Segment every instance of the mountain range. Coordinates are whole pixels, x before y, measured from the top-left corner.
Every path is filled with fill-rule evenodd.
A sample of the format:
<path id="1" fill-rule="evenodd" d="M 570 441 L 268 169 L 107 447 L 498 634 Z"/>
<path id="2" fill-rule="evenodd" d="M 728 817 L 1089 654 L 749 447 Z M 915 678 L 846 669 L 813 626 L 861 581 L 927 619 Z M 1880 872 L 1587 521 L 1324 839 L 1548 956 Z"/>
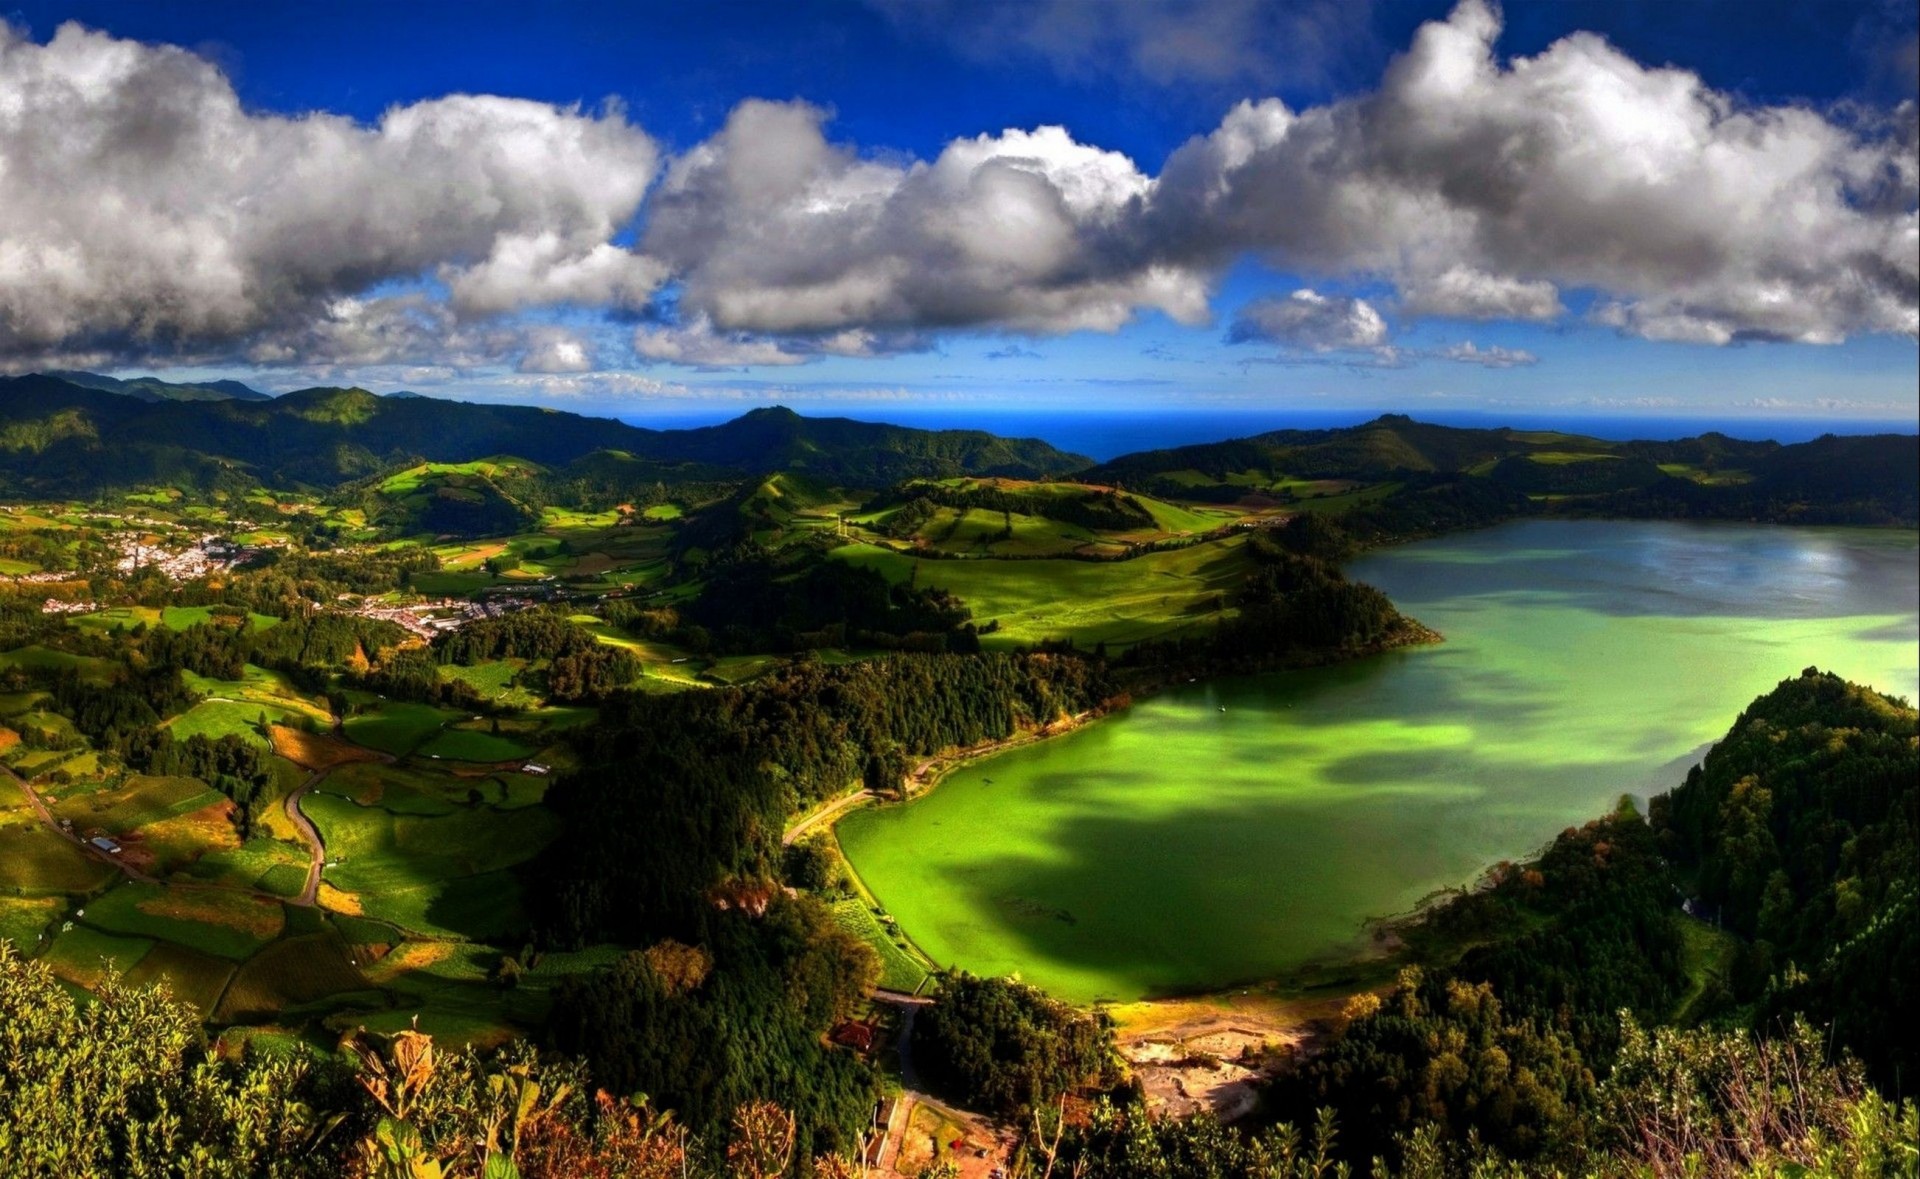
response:
<path id="1" fill-rule="evenodd" d="M 969 475 L 1045 478 L 1087 467 L 1092 461 L 1036 439 L 1007 439 L 977 430 L 925 430 L 831 418 L 806 418 L 780 406 L 757 409 L 721 426 L 659 431 L 550 409 L 457 402 L 421 397 L 382 397 L 362 389 L 312 388 L 268 399 L 247 388 L 245 397 L 221 384 L 196 388 L 228 393 L 217 399 L 166 395 L 144 380 L 114 389 L 50 374 L 0 378 L 0 488 L 15 493 L 66 495 L 157 483 L 203 486 L 239 478 L 271 486 L 329 489 L 415 461 L 459 462 L 506 454 L 558 469 L 583 460 L 623 467 L 634 477 L 685 475 L 708 478 L 793 471 L 833 483 L 878 487 L 906 478 Z"/>

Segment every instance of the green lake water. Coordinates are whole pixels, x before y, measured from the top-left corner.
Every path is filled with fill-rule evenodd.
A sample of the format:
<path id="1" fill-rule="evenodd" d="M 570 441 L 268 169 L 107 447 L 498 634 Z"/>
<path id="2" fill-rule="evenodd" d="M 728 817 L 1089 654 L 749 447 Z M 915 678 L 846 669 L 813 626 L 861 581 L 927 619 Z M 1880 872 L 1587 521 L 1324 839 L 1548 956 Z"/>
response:
<path id="1" fill-rule="evenodd" d="M 1198 990 L 1268 977 L 1359 949 L 1367 919 L 1405 912 L 1434 890 L 1469 883 L 1490 863 L 1531 853 L 1561 829 L 1606 812 L 1623 792 L 1642 796 L 1672 788 L 1752 699 L 1811 663 L 1911 700 L 1920 686 L 1920 586 L 1914 534 L 1727 525 L 1532 520 L 1373 554 L 1348 572 L 1385 590 L 1405 612 L 1445 634 L 1447 643 L 1319 670 L 1202 683 L 1169 691 L 1091 727 L 963 767 L 915 803 L 853 812 L 837 828 L 848 855 L 876 897 L 935 961 L 981 974 L 1013 973 L 1075 1002 Z"/>

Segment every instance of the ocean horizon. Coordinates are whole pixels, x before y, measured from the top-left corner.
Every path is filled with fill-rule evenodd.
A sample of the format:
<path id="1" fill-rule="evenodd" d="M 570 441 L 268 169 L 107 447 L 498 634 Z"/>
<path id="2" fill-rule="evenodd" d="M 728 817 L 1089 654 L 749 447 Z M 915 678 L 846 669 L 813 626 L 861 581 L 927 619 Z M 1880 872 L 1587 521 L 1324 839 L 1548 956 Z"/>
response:
<path id="1" fill-rule="evenodd" d="M 1608 416 L 1545 413 L 1429 412 L 1377 409 L 1326 411 L 1275 410 L 1105 411 L 1010 410 L 998 407 L 904 409 L 796 408 L 805 417 L 835 417 L 925 429 L 978 429 L 1009 438 L 1039 438 L 1063 450 L 1103 461 L 1141 451 L 1229 440 L 1284 429 L 1329 429 L 1358 425 L 1388 413 L 1404 412 L 1422 422 L 1459 427 L 1563 431 L 1614 441 L 1679 439 L 1716 431 L 1738 439 L 1797 443 L 1823 436 L 1920 432 L 1920 422 L 1816 417 Z M 721 424 L 748 411 L 734 402 L 726 407 L 681 414 L 616 415 L 625 424 L 654 429 L 682 429 Z"/>

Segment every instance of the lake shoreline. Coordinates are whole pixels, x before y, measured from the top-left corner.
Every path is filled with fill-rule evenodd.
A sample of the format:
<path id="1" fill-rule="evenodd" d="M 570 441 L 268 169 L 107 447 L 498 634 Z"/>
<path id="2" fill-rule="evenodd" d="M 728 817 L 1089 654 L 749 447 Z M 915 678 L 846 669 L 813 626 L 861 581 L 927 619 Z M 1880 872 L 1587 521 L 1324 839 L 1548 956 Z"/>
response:
<path id="1" fill-rule="evenodd" d="M 1005 737 L 938 753 L 922 760 L 902 778 L 898 799 L 863 790 L 847 793 L 814 807 L 790 825 L 782 842 L 825 833 L 848 875 L 851 888 L 861 898 L 884 910 L 877 894 L 862 877 L 838 836 L 839 821 L 858 810 L 907 806 L 926 797 L 954 772 L 1000 754 L 1062 737 L 1126 710 L 1167 690 L 1197 682 L 1310 669 L 1360 661 L 1398 650 L 1444 643 L 1444 635 L 1413 618 L 1401 615 L 1388 637 L 1363 647 L 1307 653 L 1257 670 L 1162 669 L 1092 709 L 1019 730 Z M 1133 1006 L 1206 1001 L 1257 990 L 1284 999 L 1302 999 L 1326 988 L 1329 982 L 1266 976 L 1192 990 L 1151 995 L 1123 1002 Z M 1399 950 L 1398 938 L 1384 955 L 1371 947 L 1339 962 L 1307 964 L 1294 974 L 1377 969 Z M 937 963 L 904 926 L 895 926 L 907 951 L 926 963 Z M 1112 1005 L 1113 999 L 1076 1005 L 1091 1009 Z M 1370 986 L 1339 987 L 1342 996 Z"/>

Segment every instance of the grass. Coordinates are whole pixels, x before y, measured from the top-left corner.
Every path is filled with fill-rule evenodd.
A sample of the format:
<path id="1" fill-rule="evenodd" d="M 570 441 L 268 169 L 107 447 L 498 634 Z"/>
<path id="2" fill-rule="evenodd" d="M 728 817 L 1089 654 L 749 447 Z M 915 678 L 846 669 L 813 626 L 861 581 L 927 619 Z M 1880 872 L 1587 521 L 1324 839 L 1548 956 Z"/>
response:
<path id="1" fill-rule="evenodd" d="M 282 673 L 247 664 L 240 680 L 217 680 L 183 671 L 183 680 L 191 690 L 203 696 L 257 704 L 286 713 L 300 713 L 323 725 L 331 724 L 331 715 L 324 701 L 300 691 Z"/>
<path id="2" fill-rule="evenodd" d="M 22 952 L 31 953 L 38 947 L 45 933 L 65 909 L 65 901 L 58 897 L 15 897 L 0 895 L 0 940 L 10 940 Z"/>
<path id="3" fill-rule="evenodd" d="M 557 833 L 558 821 L 544 809 L 528 808 L 503 815 L 486 808 L 462 808 L 440 815 L 396 814 L 383 806 L 363 807 L 329 794 L 308 796 L 305 811 L 321 831 L 336 865 L 325 870 L 326 882 L 357 899 L 361 913 L 418 933 L 480 938 L 515 932 L 523 925 L 517 885 L 506 869 L 536 855 Z"/>
<path id="4" fill-rule="evenodd" d="M 101 658 L 78 655 L 41 646 L 36 644 L 0 654 L 0 670 L 17 669 L 32 671 L 71 671 L 91 682 L 104 682 L 111 678 L 117 666 L 114 661 Z"/>
<path id="5" fill-rule="evenodd" d="M 98 986 L 111 969 L 124 973 L 134 969 L 155 945 L 151 939 L 110 934 L 76 921 L 57 935 L 43 959 L 60 978 L 89 989 Z"/>
<path id="6" fill-rule="evenodd" d="M 167 606 L 161 612 L 161 622 L 170 629 L 182 630 L 211 621 L 223 613 L 222 607 L 204 606 Z M 277 617 L 249 612 L 247 616 L 256 630 L 264 630 L 278 624 L 281 620 Z"/>
<path id="7" fill-rule="evenodd" d="M 286 919 L 281 905 L 238 890 L 205 887 L 172 887 L 127 881 L 87 904 L 86 922 L 108 932 L 150 937 L 221 958 L 240 960 L 253 954 L 282 933 Z"/>
<path id="8" fill-rule="evenodd" d="M 1686 989 L 1674 1007 L 1673 1022 L 1684 1026 L 1694 1022 L 1698 1015 L 1697 1008 L 1727 984 L 1741 945 L 1737 937 L 1690 918 L 1676 915 L 1673 919 L 1681 936 L 1681 966 L 1686 979 Z"/>
<path id="9" fill-rule="evenodd" d="M 855 896 L 836 900 L 831 907 L 837 925 L 872 948 L 881 963 L 879 985 L 885 989 L 910 994 L 917 993 L 931 976 L 931 971 L 914 953 L 894 940 L 864 898 Z"/>
<path id="10" fill-rule="evenodd" d="M 268 741 L 261 731 L 261 722 L 280 724 L 294 714 L 285 709 L 249 701 L 203 700 L 185 712 L 169 720 L 165 726 L 175 739 L 183 741 L 195 736 L 203 736 L 213 740 L 228 736 L 236 736 L 250 744 L 263 748 L 268 747 Z"/>
<path id="11" fill-rule="evenodd" d="M 62 800 L 53 807 L 58 816 L 71 819 L 76 828 L 100 827 L 115 833 L 133 832 L 225 802 L 225 797 L 194 778 L 130 775 L 119 787 L 94 791 Z"/>
<path id="12" fill-rule="evenodd" d="M 403 702 L 384 702 L 374 711 L 350 717 L 344 723 L 345 734 L 358 744 L 397 756 L 407 755 L 441 729 L 444 724 L 463 715 L 423 704 Z"/>
<path id="13" fill-rule="evenodd" d="M 175 997 L 192 1005 L 200 1012 L 203 1019 L 212 1014 L 225 987 L 236 971 L 235 963 L 184 946 L 163 941 L 157 943 L 126 975 L 126 982 L 143 986 L 164 981 Z"/>
<path id="14" fill-rule="evenodd" d="M 419 748 L 418 753 L 430 757 L 470 762 L 487 763 L 520 760 L 531 755 L 530 749 L 506 737 L 464 728 L 446 728 Z"/>
<path id="15" fill-rule="evenodd" d="M 310 770 L 326 769 L 353 762 L 368 760 L 370 756 L 366 750 L 328 734 L 314 734 L 301 729 L 277 725 L 268 730 L 272 745 L 277 754 L 303 769 Z"/>
<path id="16" fill-rule="evenodd" d="M 50 830 L 33 817 L 0 816 L 0 888 L 19 894 L 85 894 L 102 886 L 118 873 L 112 868 L 81 851 L 74 843 Z"/>
<path id="17" fill-rule="evenodd" d="M 346 943 L 332 930 L 319 933 L 282 939 L 260 951 L 241 966 L 223 994 L 213 1017 L 217 1023 L 251 1022 L 327 998 L 368 991 L 371 985 L 360 971 Z"/>
<path id="18" fill-rule="evenodd" d="M 260 836 L 257 827 L 255 836 L 242 844 L 216 847 L 206 851 L 185 868 L 185 874 L 195 881 L 230 888 L 259 890 L 282 896 L 297 895 L 304 883 L 307 860 L 305 849 L 279 839 Z"/>
<path id="19" fill-rule="evenodd" d="M 986 646 L 1010 647 L 1050 639 L 1070 639 L 1083 648 L 1102 641 L 1116 646 L 1173 635 L 1211 621 L 1231 598 L 1248 570 L 1241 537 L 1121 561 L 1039 560 L 924 560 L 863 543 L 835 549 L 835 557 L 879 571 L 894 583 L 913 578 L 918 586 L 946 588 L 968 604 L 978 625 L 998 621 L 999 631 L 982 637 Z"/>

